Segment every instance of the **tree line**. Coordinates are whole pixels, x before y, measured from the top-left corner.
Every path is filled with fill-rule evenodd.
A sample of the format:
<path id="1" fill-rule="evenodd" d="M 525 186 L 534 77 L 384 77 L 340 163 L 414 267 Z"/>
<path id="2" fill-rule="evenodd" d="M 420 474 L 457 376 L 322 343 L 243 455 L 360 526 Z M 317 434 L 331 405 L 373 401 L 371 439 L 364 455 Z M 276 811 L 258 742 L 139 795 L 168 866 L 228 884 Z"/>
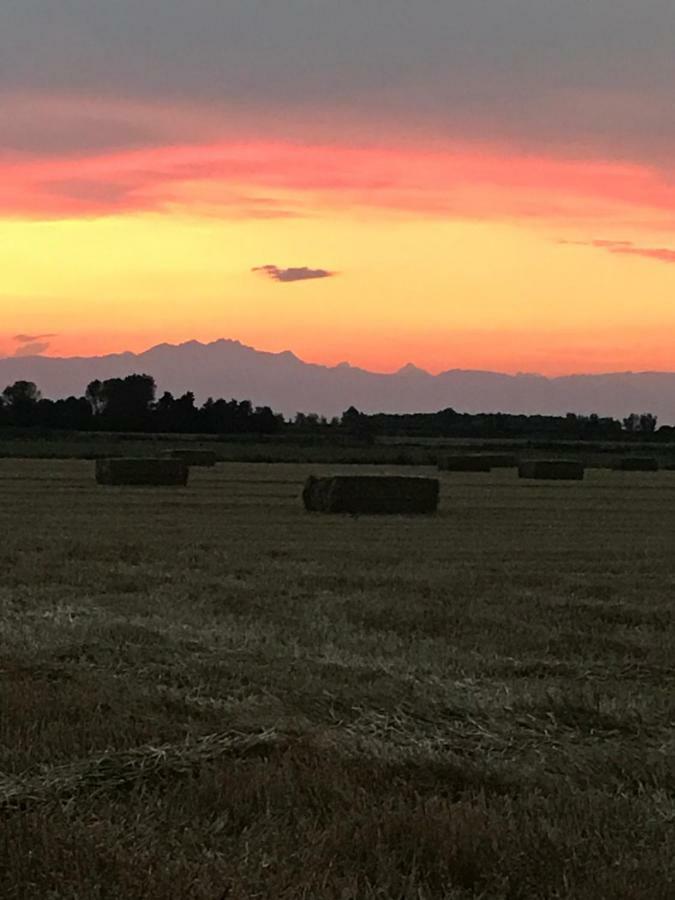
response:
<path id="1" fill-rule="evenodd" d="M 91 381 L 83 396 L 56 400 L 44 398 L 34 382 L 19 381 L 7 387 L 0 396 L 0 427 L 74 431 L 89 431 L 272 435 L 282 433 L 324 436 L 328 441 L 337 435 L 368 443 L 376 437 L 442 437 L 500 439 L 534 438 L 568 440 L 675 439 L 675 428 L 665 425 L 657 430 L 657 418 L 650 413 L 632 414 L 622 420 L 595 415 L 583 416 L 569 413 L 565 416 L 460 413 L 450 408 L 434 413 L 398 414 L 364 414 L 352 406 L 339 417 L 330 419 L 314 414 L 299 413 L 290 421 L 267 406 L 253 406 L 249 400 L 208 399 L 201 405 L 196 405 L 194 393 L 188 391 L 177 398 L 167 391 L 158 397 L 155 380 L 146 374 L 133 374 L 126 377 Z"/>
<path id="2" fill-rule="evenodd" d="M 208 434 L 231 433 L 274 434 L 284 426 L 283 416 L 276 414 L 267 406 L 255 407 L 247 400 L 209 399 L 199 407 L 192 392 L 175 397 L 167 391 L 157 398 L 156 383 L 151 376 L 134 374 L 126 377 L 92 381 L 87 387 L 84 396 L 57 400 L 45 399 L 34 382 L 20 381 L 4 389 L 0 399 L 0 426 L 81 431 L 204 433 Z"/>
<path id="3" fill-rule="evenodd" d="M 403 436 L 502 439 L 530 438 L 585 441 L 621 441 L 627 439 L 650 439 L 656 436 L 675 439 L 675 428 L 666 426 L 657 429 L 658 419 L 652 413 L 632 414 L 622 420 L 592 414 L 584 415 L 569 413 L 564 416 L 528 415 L 497 413 L 460 413 L 450 408 L 434 413 L 364 415 L 352 408 L 343 415 L 343 421 L 348 418 L 354 430 L 392 437 Z"/>

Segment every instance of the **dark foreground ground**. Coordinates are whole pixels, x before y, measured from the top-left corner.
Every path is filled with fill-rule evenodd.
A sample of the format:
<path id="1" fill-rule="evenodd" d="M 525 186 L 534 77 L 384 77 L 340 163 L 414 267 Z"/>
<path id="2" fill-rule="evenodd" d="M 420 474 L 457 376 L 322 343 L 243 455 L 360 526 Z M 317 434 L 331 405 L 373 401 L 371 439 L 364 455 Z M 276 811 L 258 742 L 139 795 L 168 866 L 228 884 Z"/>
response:
<path id="1" fill-rule="evenodd" d="M 4 900 L 216 900 L 310 898 L 337 900 L 464 898 L 673 900 L 675 886 L 675 472 L 630 475 L 592 470 L 583 483 L 519 482 L 513 472 L 443 475 L 442 512 L 432 518 L 338 518 L 306 515 L 297 500 L 308 466 L 225 465 L 193 475 L 189 489 L 96 488 L 90 462 L 3 461 L 0 467 L 0 894 Z"/>

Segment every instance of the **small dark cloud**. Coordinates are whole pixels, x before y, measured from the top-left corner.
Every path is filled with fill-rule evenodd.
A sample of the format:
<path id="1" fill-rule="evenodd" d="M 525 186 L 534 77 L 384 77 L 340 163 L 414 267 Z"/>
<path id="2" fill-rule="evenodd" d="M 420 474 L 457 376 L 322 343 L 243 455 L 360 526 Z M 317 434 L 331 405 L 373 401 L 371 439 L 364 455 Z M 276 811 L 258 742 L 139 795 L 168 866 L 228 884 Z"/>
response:
<path id="1" fill-rule="evenodd" d="M 51 339 L 58 335 L 52 333 L 34 335 L 28 334 L 18 334 L 13 337 L 14 342 L 19 345 L 14 353 L 14 357 L 27 357 L 39 355 L 43 353 L 50 347 Z"/>
<path id="2" fill-rule="evenodd" d="M 256 267 L 251 271 L 259 273 L 277 282 L 287 283 L 299 281 L 318 279 L 333 277 L 336 273 L 323 269 L 314 269 L 307 267 L 299 267 L 279 268 L 277 265 L 267 265 Z"/>
<path id="3" fill-rule="evenodd" d="M 51 333 L 46 334 L 33 335 L 21 334 L 15 335 L 13 339 L 16 343 L 23 344 L 28 344 L 56 337 L 58 335 Z"/>
<path id="4" fill-rule="evenodd" d="M 675 264 L 675 250 L 668 248 L 654 247 L 643 247 L 628 241 L 604 240 L 598 239 L 589 241 L 573 241 L 563 240 L 558 243 L 570 245 L 585 246 L 603 250 L 616 255 L 635 256 L 666 263 Z"/>
<path id="5" fill-rule="evenodd" d="M 26 357 L 37 356 L 45 352 L 49 348 L 50 343 L 46 341 L 35 341 L 37 342 L 26 343 L 17 348 L 14 354 L 14 357 Z"/>

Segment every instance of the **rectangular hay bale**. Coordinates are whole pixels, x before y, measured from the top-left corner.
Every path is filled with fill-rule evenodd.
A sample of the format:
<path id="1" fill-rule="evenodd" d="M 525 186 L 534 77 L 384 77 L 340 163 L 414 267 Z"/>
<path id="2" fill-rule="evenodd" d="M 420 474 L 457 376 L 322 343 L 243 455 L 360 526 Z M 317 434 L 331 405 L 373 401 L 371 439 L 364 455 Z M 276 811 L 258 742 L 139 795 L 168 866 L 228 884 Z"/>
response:
<path id="1" fill-rule="evenodd" d="M 437 511 L 439 499 L 439 483 L 437 479 L 405 476 L 337 476 L 318 478 L 312 476 L 308 478 L 303 491 L 303 500 L 306 510 L 327 513 L 371 514 L 428 514 Z"/>
<path id="2" fill-rule="evenodd" d="M 491 472 L 491 465 L 488 457 L 476 454 L 472 455 L 449 455 L 444 457 L 439 460 L 438 465 L 439 470 L 443 471 L 462 472 Z"/>
<path id="3" fill-rule="evenodd" d="M 174 448 L 162 452 L 162 458 L 179 460 L 191 467 L 213 467 L 217 464 L 218 460 L 216 452 L 212 450 L 195 448 Z"/>
<path id="4" fill-rule="evenodd" d="M 626 457 L 615 461 L 612 468 L 616 471 L 636 471 L 651 472 L 659 470 L 659 463 L 656 458 L 644 457 Z"/>
<path id="5" fill-rule="evenodd" d="M 519 478 L 550 480 L 583 480 L 585 471 L 583 463 L 572 460 L 533 460 L 520 463 L 518 468 Z"/>
<path id="6" fill-rule="evenodd" d="M 183 486 L 187 485 L 189 473 L 189 467 L 181 460 L 150 458 L 114 458 L 96 460 L 96 482 L 101 485 L 130 486 Z"/>

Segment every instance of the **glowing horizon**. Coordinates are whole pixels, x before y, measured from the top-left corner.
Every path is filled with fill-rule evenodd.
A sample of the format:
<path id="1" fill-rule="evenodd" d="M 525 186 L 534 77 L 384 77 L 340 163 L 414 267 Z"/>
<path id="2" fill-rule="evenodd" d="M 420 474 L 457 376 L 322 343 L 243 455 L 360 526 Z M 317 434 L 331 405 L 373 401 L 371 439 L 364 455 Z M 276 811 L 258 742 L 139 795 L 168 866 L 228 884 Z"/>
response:
<path id="1" fill-rule="evenodd" d="M 372 370 L 391 371 L 410 361 L 425 369 L 478 368 L 562 374 L 581 371 L 671 368 L 674 356 L 663 332 L 675 327 L 675 272 L 665 234 L 675 203 L 675 191 L 654 169 L 608 162 L 506 157 L 481 147 L 420 150 L 223 142 L 215 145 L 156 148 L 105 155 L 0 163 L 0 184 L 14 184 L 0 199 L 0 261 L 5 301 L 0 352 L 11 354 L 13 334 L 52 334 L 45 354 L 86 355 L 142 349 L 166 341 L 234 337 L 255 347 L 292 350 L 302 357 L 327 364 L 346 360 Z M 252 271 L 266 265 L 326 268 L 334 276 L 282 284 Z M 11 215 L 8 205 L 20 200 L 26 208 Z"/>

